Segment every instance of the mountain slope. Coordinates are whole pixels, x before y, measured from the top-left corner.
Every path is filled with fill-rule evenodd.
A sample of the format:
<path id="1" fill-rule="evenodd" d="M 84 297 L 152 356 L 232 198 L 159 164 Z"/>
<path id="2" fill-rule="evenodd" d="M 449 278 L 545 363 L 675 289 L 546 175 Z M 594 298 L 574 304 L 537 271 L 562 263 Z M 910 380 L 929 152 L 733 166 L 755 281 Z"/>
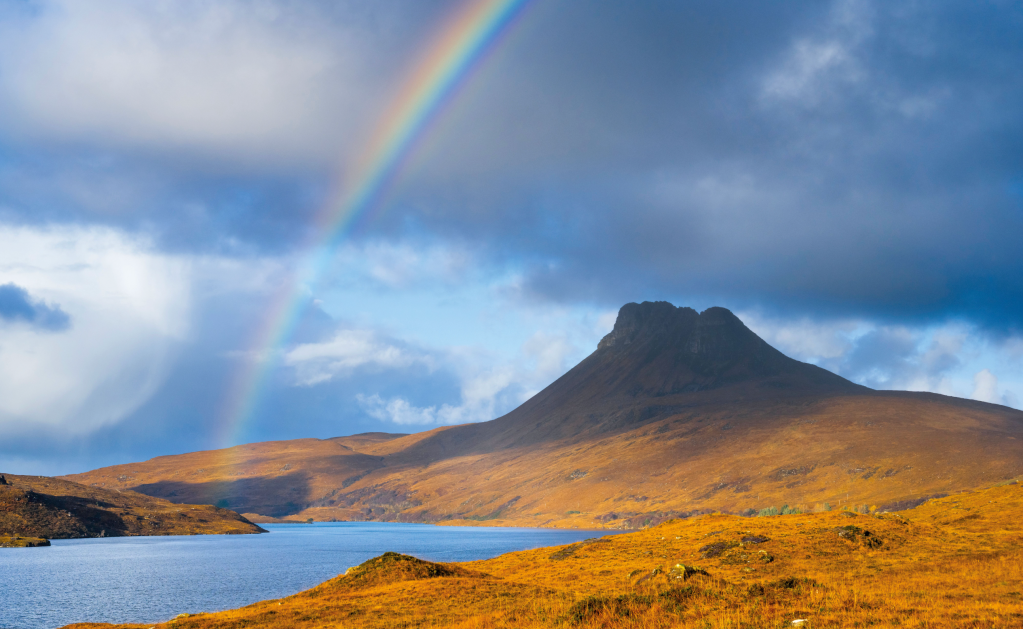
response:
<path id="1" fill-rule="evenodd" d="M 266 532 L 234 512 L 205 505 L 182 505 L 132 492 L 122 492 L 83 485 L 65 480 L 47 477 L 4 475 L 0 479 L 0 535 L 57 539 L 152 535 L 233 534 Z"/>
<path id="2" fill-rule="evenodd" d="M 106 487 L 127 488 L 177 501 L 216 501 L 242 512 L 299 518 L 431 521 L 482 521 L 505 524 L 575 526 L 643 526 L 671 516 L 714 510 L 736 512 L 782 505 L 855 504 L 904 507 L 929 497 L 1015 477 L 1023 471 L 1023 413 L 1004 407 L 926 393 L 872 391 L 817 367 L 790 359 L 760 339 L 729 311 L 715 307 L 701 313 L 662 302 L 624 305 L 614 328 L 581 363 L 514 411 L 490 422 L 441 428 L 425 433 L 263 443 L 106 468 L 69 478 Z M 213 474 L 203 461 L 223 462 Z"/>

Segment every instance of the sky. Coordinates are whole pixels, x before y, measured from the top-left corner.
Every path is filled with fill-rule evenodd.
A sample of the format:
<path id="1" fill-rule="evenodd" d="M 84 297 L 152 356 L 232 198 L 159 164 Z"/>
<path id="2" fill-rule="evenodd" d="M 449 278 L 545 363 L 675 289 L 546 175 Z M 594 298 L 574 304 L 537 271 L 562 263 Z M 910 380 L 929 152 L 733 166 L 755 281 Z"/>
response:
<path id="1" fill-rule="evenodd" d="M 481 0 L 0 0 L 0 472 L 56 475 L 236 443 L 381 431 L 403 433 L 494 418 L 515 408 L 594 350 L 623 303 L 658 299 L 696 308 L 726 306 L 779 350 L 874 388 L 930 391 L 1023 408 L 1023 6 L 1015 2 L 825 2 L 528 0 L 425 122 L 368 209 L 330 241 L 321 220 L 352 188 L 374 135 L 428 58 L 440 34 Z M 274 343 L 261 334 L 284 289 L 297 316 Z M 327 242 L 310 277 L 311 243 Z M 230 396 L 252 388 L 241 408 Z"/>

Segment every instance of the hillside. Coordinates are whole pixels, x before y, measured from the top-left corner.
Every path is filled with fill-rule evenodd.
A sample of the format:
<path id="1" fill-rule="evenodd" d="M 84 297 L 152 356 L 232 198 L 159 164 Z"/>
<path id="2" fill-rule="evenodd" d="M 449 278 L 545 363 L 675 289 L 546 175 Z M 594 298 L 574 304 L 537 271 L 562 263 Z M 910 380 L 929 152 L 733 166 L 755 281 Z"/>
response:
<path id="1" fill-rule="evenodd" d="M 869 390 L 815 366 L 795 361 L 768 345 L 727 310 L 715 307 L 701 313 L 662 302 L 624 305 L 613 330 L 585 360 L 511 413 L 489 422 L 441 428 L 413 435 L 376 434 L 332 439 L 260 443 L 111 467 L 68 477 L 81 483 L 140 492 L 181 502 L 213 502 L 245 513 L 294 519 L 385 520 L 591 527 L 642 527 L 673 517 L 717 510 L 738 513 L 786 504 L 808 510 L 852 504 L 900 509 L 928 498 L 1013 478 L 1023 472 L 1023 413 L 1006 407 L 932 394 Z"/>
<path id="2" fill-rule="evenodd" d="M 142 463 L 115 466 L 65 478 L 90 485 L 124 490 L 128 489 L 178 502 L 206 503 L 266 516 L 284 516 L 297 513 L 312 499 L 329 493 L 339 487 L 343 490 L 358 482 L 360 475 L 383 465 L 384 456 L 357 451 L 385 447 L 388 442 L 405 436 L 373 433 L 325 440 L 307 439 L 249 444 L 227 449 L 158 457 Z"/>
<path id="3" fill-rule="evenodd" d="M 357 628 L 420 627 L 601 627 L 634 628 L 687 627 L 734 628 L 791 627 L 798 618 L 808 627 L 1017 627 L 1023 625 L 1023 489 L 1015 483 L 932 501 L 902 514 L 860 514 L 844 511 L 757 518 L 711 515 L 667 522 L 644 531 L 595 539 L 567 546 L 510 553 L 490 560 L 458 564 L 435 563 L 388 552 L 308 591 L 230 611 L 182 616 L 158 626 L 185 629 L 343 626 Z M 110 625 L 71 625 L 77 629 Z"/>
<path id="4" fill-rule="evenodd" d="M 15 546 L 30 545 L 24 538 L 58 539 L 150 535 L 234 534 L 266 532 L 234 512 L 206 505 L 177 504 L 133 492 L 102 489 L 55 478 L 31 476 L 3 475 L 0 484 L 0 545 Z M 49 545 L 36 540 L 31 545 Z"/>

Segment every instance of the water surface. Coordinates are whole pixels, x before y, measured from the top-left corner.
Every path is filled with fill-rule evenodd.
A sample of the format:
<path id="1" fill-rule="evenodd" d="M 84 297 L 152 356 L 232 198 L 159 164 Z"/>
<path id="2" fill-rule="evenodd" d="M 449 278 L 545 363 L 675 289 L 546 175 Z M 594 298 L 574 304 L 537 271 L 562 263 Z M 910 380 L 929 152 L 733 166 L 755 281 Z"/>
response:
<path id="1" fill-rule="evenodd" d="M 344 572 L 348 568 L 390 550 L 436 561 L 466 561 L 493 557 L 507 552 L 569 543 L 609 533 L 605 531 L 472 527 L 443 527 L 414 524 L 380 523 L 319 523 L 315 524 L 265 524 L 270 534 L 101 538 L 80 540 L 54 540 L 50 548 L 0 549 L 0 629 L 49 629 L 74 622 L 159 622 L 181 613 L 219 611 L 300 592 Z"/>

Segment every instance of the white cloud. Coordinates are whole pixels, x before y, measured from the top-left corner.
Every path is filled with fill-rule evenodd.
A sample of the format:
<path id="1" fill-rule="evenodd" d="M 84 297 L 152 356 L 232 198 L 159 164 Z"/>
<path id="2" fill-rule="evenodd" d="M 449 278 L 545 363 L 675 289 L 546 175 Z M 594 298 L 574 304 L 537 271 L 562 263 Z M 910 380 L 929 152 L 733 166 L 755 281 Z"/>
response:
<path id="1" fill-rule="evenodd" d="M 452 285 L 465 280 L 474 269 L 473 264 L 479 262 L 470 252 L 453 244 L 437 245 L 414 243 L 406 241 L 391 242 L 378 240 L 362 244 L 346 244 L 339 248 L 334 260 L 335 266 L 349 274 L 357 271 L 374 282 L 390 289 L 419 288 L 425 283 L 436 283 Z"/>
<path id="2" fill-rule="evenodd" d="M 304 386 L 310 386 L 349 375 L 357 368 L 395 369 L 408 367 L 417 363 L 432 366 L 432 358 L 414 352 L 383 340 L 374 332 L 367 330 L 341 330 L 326 342 L 301 344 L 285 353 L 284 363 L 295 370 L 297 383 Z"/>
<path id="3" fill-rule="evenodd" d="M 845 0 L 834 3 L 829 21 L 816 38 L 802 38 L 794 42 L 777 67 L 766 75 L 762 88 L 762 98 L 768 102 L 795 102 L 804 107 L 814 107 L 831 95 L 838 87 L 862 82 L 866 73 L 864 67 L 856 57 L 856 48 L 872 34 L 872 10 L 869 3 L 856 0 Z"/>
<path id="4" fill-rule="evenodd" d="M 482 267 L 469 248 L 408 241 L 389 243 L 374 241 L 363 244 L 348 244 L 341 246 L 327 275 L 324 311 L 356 322 L 355 326 L 336 332 L 330 339 L 296 346 L 285 354 L 284 365 L 292 370 L 291 383 L 300 386 L 316 386 L 370 372 L 407 371 L 394 377 L 416 379 L 421 372 L 439 373 L 459 383 L 458 399 L 431 399 L 426 405 L 414 389 L 395 396 L 371 389 L 362 391 L 356 400 L 370 417 L 404 425 L 454 424 L 489 420 L 510 411 L 564 373 L 589 352 L 613 326 L 617 311 L 532 304 L 509 298 L 506 287 L 516 276 Z M 417 373 L 407 372 L 410 367 L 420 367 Z"/>
<path id="5" fill-rule="evenodd" d="M 1023 337 L 1016 336 L 1008 339 L 1004 344 L 1004 350 L 1012 361 L 1023 361 Z"/>
<path id="6" fill-rule="evenodd" d="M 296 157 L 334 160 L 339 145 L 357 128 L 350 121 L 379 90 L 366 56 L 358 54 L 360 31 L 327 20 L 313 7 L 269 0 L 155 0 L 141 3 L 128 0 L 42 0 L 26 11 L 9 10 L 0 24 L 0 107 L 10 131 L 62 141 L 88 140 L 161 149 L 187 148 L 245 158 L 278 159 Z"/>
<path id="7" fill-rule="evenodd" d="M 976 400 L 992 403 L 1001 404 L 1002 400 L 998 393 L 998 379 L 989 369 L 984 369 L 974 374 L 974 389 L 971 397 Z"/>
<path id="8" fill-rule="evenodd" d="M 743 312 L 738 315 L 756 333 L 785 354 L 802 361 L 813 363 L 872 388 L 931 392 L 1019 407 L 1020 359 L 1023 354 L 1023 342 L 1014 337 L 1000 343 L 991 343 L 985 335 L 965 323 L 954 321 L 927 328 L 880 324 L 862 319 L 825 320 L 769 318 L 757 312 Z M 995 365 L 1004 378 L 1001 382 L 985 365 Z"/>
<path id="9" fill-rule="evenodd" d="M 236 307 L 240 299 L 264 299 L 280 286 L 293 261 L 284 258 L 235 259 L 211 256 L 161 254 L 148 239 L 113 229 L 70 226 L 20 227 L 0 224 L 0 284 L 12 283 L 27 290 L 31 297 L 59 308 L 71 318 L 68 330 L 42 332 L 24 324 L 0 322 L 0 432 L 81 436 L 123 420 L 149 400 L 164 384 L 188 343 L 197 335 L 196 316 L 222 316 L 225 303 Z M 247 327 L 249 312 L 234 313 L 238 323 Z M 192 346 L 191 351 L 204 352 L 204 348 Z"/>
<path id="10" fill-rule="evenodd" d="M 770 344 L 787 355 L 802 361 L 821 363 L 840 358 L 850 351 L 854 345 L 853 338 L 864 330 L 867 324 L 859 320 L 818 321 L 802 318 L 798 320 L 776 319 L 765 317 L 755 312 L 741 312 L 736 315 L 753 331 Z"/>
<path id="11" fill-rule="evenodd" d="M 935 331 L 929 343 L 919 356 L 919 363 L 922 369 L 930 373 L 939 373 L 955 366 L 962 360 L 966 358 L 966 353 L 972 351 L 967 348 L 969 333 L 965 328 L 955 324 L 950 324 Z"/>
<path id="12" fill-rule="evenodd" d="M 357 396 L 358 401 L 370 416 L 381 421 L 388 421 L 401 425 L 421 425 L 437 423 L 437 407 L 421 408 L 415 407 L 403 398 L 395 398 L 386 401 L 376 394 L 368 396 L 362 395 Z"/>
<path id="13" fill-rule="evenodd" d="M 565 336 L 540 331 L 534 334 L 523 346 L 523 353 L 532 364 L 532 370 L 538 378 L 545 379 L 559 376 L 566 370 L 566 359 L 577 351 Z"/>
<path id="14" fill-rule="evenodd" d="M 451 425 L 491 420 L 513 409 L 527 399 L 533 392 L 526 390 L 526 384 L 535 379 L 535 374 L 521 371 L 510 365 L 503 365 L 463 379 L 461 387 L 461 400 L 459 404 L 443 404 L 438 406 L 416 407 L 401 396 L 385 400 L 378 395 L 358 395 L 357 400 L 371 417 L 400 424 L 432 424 Z"/>
<path id="15" fill-rule="evenodd" d="M 790 57 L 782 67 L 770 75 L 765 82 L 764 95 L 773 99 L 798 100 L 808 104 L 816 103 L 834 75 L 841 71 L 847 76 L 852 74 L 852 60 L 844 45 L 835 41 L 817 43 L 802 41 L 794 45 Z"/>
<path id="16" fill-rule="evenodd" d="M 416 407 L 403 398 L 397 397 L 386 400 L 375 394 L 369 396 L 361 395 L 357 396 L 357 400 L 369 416 L 376 419 L 402 425 L 450 425 L 486 421 L 494 418 L 493 404 L 477 404 L 466 402 L 458 406 L 445 404 L 440 406 Z"/>
<path id="17" fill-rule="evenodd" d="M 580 352 L 565 336 L 538 331 L 524 343 L 515 359 L 501 364 L 493 365 L 493 356 L 482 352 L 463 349 L 451 350 L 437 360 L 446 360 L 447 368 L 455 372 L 461 379 L 461 398 L 458 404 L 446 404 L 418 407 L 402 397 L 385 399 L 376 394 L 358 396 L 357 401 L 371 417 L 399 424 L 458 424 L 491 420 L 509 412 L 574 366 L 568 362 Z"/>
<path id="18" fill-rule="evenodd" d="M 179 342 L 188 335 L 191 304 L 190 284 L 192 269 L 187 261 L 153 253 L 147 242 L 107 229 L 67 228 L 43 229 L 0 227 L 0 279 L 26 288 L 34 296 L 61 307 L 71 318 L 71 327 L 65 332 L 42 334 L 24 326 L 0 326 L 0 429 L 12 432 L 41 427 L 55 428 L 68 435 L 82 434 L 118 421 L 146 401 L 163 381 Z"/>
<path id="19" fill-rule="evenodd" d="M 601 338 L 612 331 L 617 320 L 618 310 L 609 310 L 597 315 L 593 328 L 593 331 Z"/>

